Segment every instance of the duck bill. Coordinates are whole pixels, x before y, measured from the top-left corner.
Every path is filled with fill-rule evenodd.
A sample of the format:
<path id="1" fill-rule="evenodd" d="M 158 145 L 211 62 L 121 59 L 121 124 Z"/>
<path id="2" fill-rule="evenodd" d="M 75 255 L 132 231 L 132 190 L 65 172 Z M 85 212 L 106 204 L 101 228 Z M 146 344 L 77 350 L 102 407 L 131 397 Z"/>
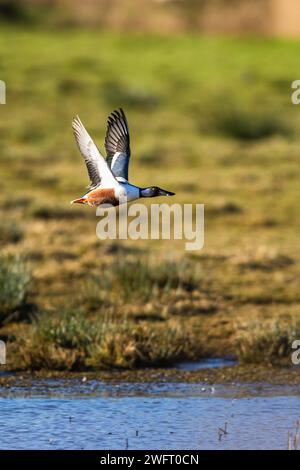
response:
<path id="1" fill-rule="evenodd" d="M 176 194 L 173 192 L 167 191 L 163 189 L 159 189 L 159 191 L 158 195 L 161 196 L 172 196 Z"/>

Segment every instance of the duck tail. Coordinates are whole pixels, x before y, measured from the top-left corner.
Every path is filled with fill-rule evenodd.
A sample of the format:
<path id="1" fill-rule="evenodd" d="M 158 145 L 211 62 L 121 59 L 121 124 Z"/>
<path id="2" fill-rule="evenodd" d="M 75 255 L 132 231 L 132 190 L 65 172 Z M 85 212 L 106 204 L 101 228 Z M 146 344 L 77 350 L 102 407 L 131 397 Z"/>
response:
<path id="1" fill-rule="evenodd" d="M 73 204 L 75 203 L 86 204 L 87 202 L 87 198 L 85 197 L 81 197 L 79 198 L 78 198 L 74 200 L 73 200 L 69 203 Z"/>

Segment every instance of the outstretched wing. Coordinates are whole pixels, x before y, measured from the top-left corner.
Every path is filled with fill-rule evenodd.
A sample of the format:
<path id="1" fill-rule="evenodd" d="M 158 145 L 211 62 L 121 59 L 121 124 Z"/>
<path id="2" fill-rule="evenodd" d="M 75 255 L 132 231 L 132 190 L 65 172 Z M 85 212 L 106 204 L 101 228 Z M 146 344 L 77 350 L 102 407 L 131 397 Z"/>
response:
<path id="1" fill-rule="evenodd" d="M 77 116 L 73 119 L 72 124 L 73 132 L 78 146 L 86 164 L 90 181 L 90 190 L 101 184 L 102 187 L 114 187 L 117 183 L 107 163 L 101 154 L 90 136 L 83 125 L 79 117 Z"/>
<path id="2" fill-rule="evenodd" d="M 130 138 L 128 124 L 124 111 L 121 108 L 115 111 L 109 116 L 105 141 L 105 147 L 107 154 L 107 162 L 115 178 L 120 181 L 128 180 L 128 170 L 130 155 Z"/>

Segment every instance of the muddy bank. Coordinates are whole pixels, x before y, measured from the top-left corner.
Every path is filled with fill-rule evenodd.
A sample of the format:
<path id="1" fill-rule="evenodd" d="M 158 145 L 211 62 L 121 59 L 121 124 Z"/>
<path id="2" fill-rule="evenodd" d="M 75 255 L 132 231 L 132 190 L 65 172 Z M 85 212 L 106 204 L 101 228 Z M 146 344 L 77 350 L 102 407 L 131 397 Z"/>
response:
<path id="1" fill-rule="evenodd" d="M 247 365 L 247 366 L 238 365 L 226 367 L 192 370 L 170 369 L 148 369 L 129 371 L 107 371 L 87 372 L 73 373 L 41 371 L 33 373 L 21 372 L 13 373 L 2 371 L 0 374 L 0 387 L 9 389 L 10 387 L 21 386 L 30 388 L 35 381 L 47 379 L 58 379 L 63 382 L 75 379 L 87 383 L 92 380 L 107 382 L 140 382 L 144 383 L 159 382 L 175 382 L 221 384 L 248 383 L 282 385 L 300 385 L 300 369 L 295 367 L 272 367 Z"/>

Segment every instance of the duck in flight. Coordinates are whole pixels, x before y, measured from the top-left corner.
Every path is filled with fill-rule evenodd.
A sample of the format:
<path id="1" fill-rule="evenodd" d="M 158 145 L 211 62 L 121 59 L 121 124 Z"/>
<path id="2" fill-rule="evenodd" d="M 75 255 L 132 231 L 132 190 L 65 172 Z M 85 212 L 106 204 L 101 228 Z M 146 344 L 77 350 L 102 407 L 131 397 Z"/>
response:
<path id="1" fill-rule="evenodd" d="M 87 192 L 81 197 L 70 202 L 75 203 L 87 204 L 90 206 L 98 206 L 104 204 L 116 206 L 123 202 L 128 202 L 141 198 L 161 196 L 173 196 L 173 192 L 167 191 L 155 186 L 143 188 L 134 185 L 128 182 L 128 171 L 130 155 L 130 140 L 128 124 L 124 111 L 120 108 L 109 115 L 105 143 L 105 147 L 107 156 L 106 161 L 100 153 L 97 147 L 83 125 L 78 116 L 73 119 L 72 124 L 73 132 L 78 146 L 86 164 L 90 181 L 90 185 Z"/>

